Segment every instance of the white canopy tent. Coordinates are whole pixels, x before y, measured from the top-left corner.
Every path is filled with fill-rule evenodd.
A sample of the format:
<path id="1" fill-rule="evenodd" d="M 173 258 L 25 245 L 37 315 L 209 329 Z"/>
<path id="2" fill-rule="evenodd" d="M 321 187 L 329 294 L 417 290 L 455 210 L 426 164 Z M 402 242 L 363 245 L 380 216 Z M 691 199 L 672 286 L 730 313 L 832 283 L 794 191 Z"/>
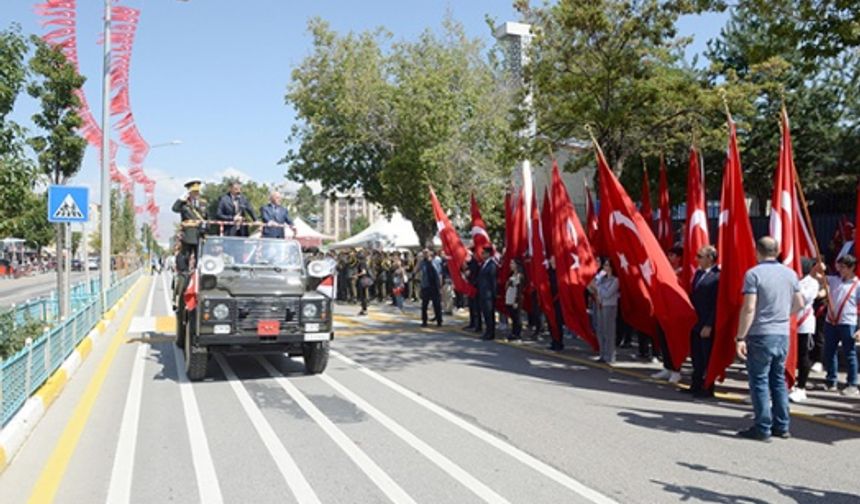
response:
<path id="1" fill-rule="evenodd" d="M 294 217 L 293 222 L 296 229 L 296 238 L 304 248 L 319 247 L 322 245 L 323 240 L 332 239 L 333 237 L 322 234 L 317 231 L 299 217 Z"/>
<path id="2" fill-rule="evenodd" d="M 420 248 L 420 241 L 411 222 L 398 213 L 394 213 L 390 219 L 383 219 L 376 222 L 364 230 L 349 238 L 331 245 L 331 249 L 360 247 L 387 250 Z"/>

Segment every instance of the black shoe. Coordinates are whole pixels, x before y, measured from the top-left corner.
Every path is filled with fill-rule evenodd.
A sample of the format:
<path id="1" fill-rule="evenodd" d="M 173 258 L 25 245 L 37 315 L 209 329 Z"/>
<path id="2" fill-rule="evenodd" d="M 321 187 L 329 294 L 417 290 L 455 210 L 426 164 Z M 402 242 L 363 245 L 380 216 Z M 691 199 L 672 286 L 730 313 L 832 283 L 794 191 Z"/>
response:
<path id="1" fill-rule="evenodd" d="M 427 323 L 423 323 L 422 322 L 421 327 L 428 327 L 428 324 Z"/>
<path id="2" fill-rule="evenodd" d="M 442 325 L 442 321 L 437 321 L 437 324 L 435 324 L 439 327 L 443 326 Z"/>
<path id="3" fill-rule="evenodd" d="M 694 396 L 702 391 L 698 389 L 688 388 L 681 388 L 677 390 L 681 393 L 688 394 L 689 394 Z"/>
<path id="4" fill-rule="evenodd" d="M 548 348 L 549 350 L 559 352 L 564 350 L 564 345 L 562 344 L 553 342 Z"/>
<path id="5" fill-rule="evenodd" d="M 745 439 L 756 440 L 766 442 L 771 442 L 771 437 L 765 434 L 760 431 L 755 427 L 751 427 L 749 428 L 738 432 L 737 436 Z"/>
<path id="6" fill-rule="evenodd" d="M 486 341 L 495 339 L 493 335 L 489 335 L 485 334 L 481 336 L 481 340 L 485 340 Z"/>
<path id="7" fill-rule="evenodd" d="M 463 327 L 462 330 L 467 331 L 476 329 L 472 326 L 465 326 L 467 327 Z"/>
<path id="8" fill-rule="evenodd" d="M 790 432 L 786 431 L 776 430 L 772 430 L 772 436 L 775 437 L 782 439 L 789 439 L 792 437 L 791 436 Z"/>

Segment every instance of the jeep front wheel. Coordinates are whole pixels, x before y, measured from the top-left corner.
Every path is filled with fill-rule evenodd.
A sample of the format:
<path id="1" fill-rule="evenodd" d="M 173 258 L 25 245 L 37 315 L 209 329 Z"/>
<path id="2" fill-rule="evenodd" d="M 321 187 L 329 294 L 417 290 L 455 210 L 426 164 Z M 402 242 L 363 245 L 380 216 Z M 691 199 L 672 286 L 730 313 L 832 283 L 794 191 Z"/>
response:
<path id="1" fill-rule="evenodd" d="M 184 343 L 185 370 L 189 380 L 194 381 L 202 380 L 206 376 L 208 364 L 208 353 L 205 347 L 200 347 L 192 344 L 192 332 L 190 327 L 186 326 L 186 331 Z"/>
<path id="2" fill-rule="evenodd" d="M 329 356 L 329 341 L 322 342 L 302 343 L 302 349 L 306 374 L 318 374 L 323 372 L 326 368 Z"/>

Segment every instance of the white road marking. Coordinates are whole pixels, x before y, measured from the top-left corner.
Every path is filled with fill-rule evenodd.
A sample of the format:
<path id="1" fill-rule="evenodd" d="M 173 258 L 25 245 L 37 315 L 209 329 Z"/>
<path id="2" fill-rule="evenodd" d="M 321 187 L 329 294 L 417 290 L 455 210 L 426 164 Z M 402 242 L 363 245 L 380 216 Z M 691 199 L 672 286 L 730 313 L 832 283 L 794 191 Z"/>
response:
<path id="1" fill-rule="evenodd" d="M 499 438 L 451 413 L 447 410 L 349 358 L 332 350 L 332 355 L 389 388 L 441 417 L 531 468 L 576 493 L 591 502 L 602 504 L 618 504 L 615 500 L 591 488 Z"/>
<path id="2" fill-rule="evenodd" d="M 376 485 L 393 503 L 416 503 L 413 499 L 394 481 L 363 451 L 350 439 L 328 418 L 297 388 L 267 360 L 258 356 L 257 360 L 275 380 L 278 384 L 323 430 L 344 452 Z"/>
<path id="3" fill-rule="evenodd" d="M 297 464 L 281 442 L 277 435 L 238 378 L 223 356 L 215 353 L 215 359 L 222 369 L 227 380 L 238 399 L 241 405 L 270 454 L 297 500 L 301 504 L 308 503 L 319 504 L 320 500 L 303 475 Z"/>
<path id="4" fill-rule="evenodd" d="M 395 421 L 374 407 L 365 400 L 329 376 L 322 374 L 318 376 L 341 395 L 374 418 L 382 425 L 402 440 L 408 444 L 483 500 L 490 503 L 509 503 L 506 499 L 497 493 L 439 452 Z"/>
<path id="5" fill-rule="evenodd" d="M 218 479 L 214 466 L 193 388 L 184 370 L 185 366 L 183 357 L 175 344 L 170 345 L 174 355 L 180 391 L 189 439 L 193 464 L 195 471 L 200 502 L 206 504 L 213 503 L 217 504 L 223 502 Z M 165 300 L 167 309 L 171 306 L 164 276 L 162 276 Z"/>
<path id="6" fill-rule="evenodd" d="M 149 349 L 149 343 L 140 343 L 134 357 L 133 365 L 120 428 L 107 495 L 106 502 L 111 503 L 130 502 L 141 405 L 145 359 Z M 152 281 L 143 317 L 149 317 L 152 312 L 153 298 L 157 281 Z"/>

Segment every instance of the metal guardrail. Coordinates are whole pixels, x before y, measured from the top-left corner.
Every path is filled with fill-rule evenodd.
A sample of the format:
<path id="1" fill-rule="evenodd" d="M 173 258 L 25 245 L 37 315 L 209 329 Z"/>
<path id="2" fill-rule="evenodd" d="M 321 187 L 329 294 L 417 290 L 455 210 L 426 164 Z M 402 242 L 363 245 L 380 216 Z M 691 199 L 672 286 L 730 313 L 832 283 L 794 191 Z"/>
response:
<path id="1" fill-rule="evenodd" d="M 59 312 L 59 303 L 55 289 L 50 295 L 28 300 L 22 303 L 14 304 L 8 310 L 14 312 L 14 323 L 19 326 L 31 321 L 50 322 L 56 320 Z M 71 311 L 75 312 L 87 304 L 90 300 L 91 296 L 100 291 L 100 279 L 91 279 L 88 286 L 86 281 L 77 283 L 70 288 Z M 112 284 L 116 283 L 117 273 L 112 271 Z"/>
<path id="2" fill-rule="evenodd" d="M 74 349 L 98 323 L 106 309 L 115 305 L 141 275 L 140 269 L 115 282 L 104 292 L 96 290 L 84 298 L 80 297 L 77 307 L 69 317 L 53 326 L 34 341 L 29 341 L 25 347 L 4 361 L 0 362 L 0 426 L 5 425 L 26 401 L 68 357 Z M 49 302 L 37 306 L 36 310 L 47 310 L 51 306 Z M 52 309 L 56 311 L 55 300 Z"/>

